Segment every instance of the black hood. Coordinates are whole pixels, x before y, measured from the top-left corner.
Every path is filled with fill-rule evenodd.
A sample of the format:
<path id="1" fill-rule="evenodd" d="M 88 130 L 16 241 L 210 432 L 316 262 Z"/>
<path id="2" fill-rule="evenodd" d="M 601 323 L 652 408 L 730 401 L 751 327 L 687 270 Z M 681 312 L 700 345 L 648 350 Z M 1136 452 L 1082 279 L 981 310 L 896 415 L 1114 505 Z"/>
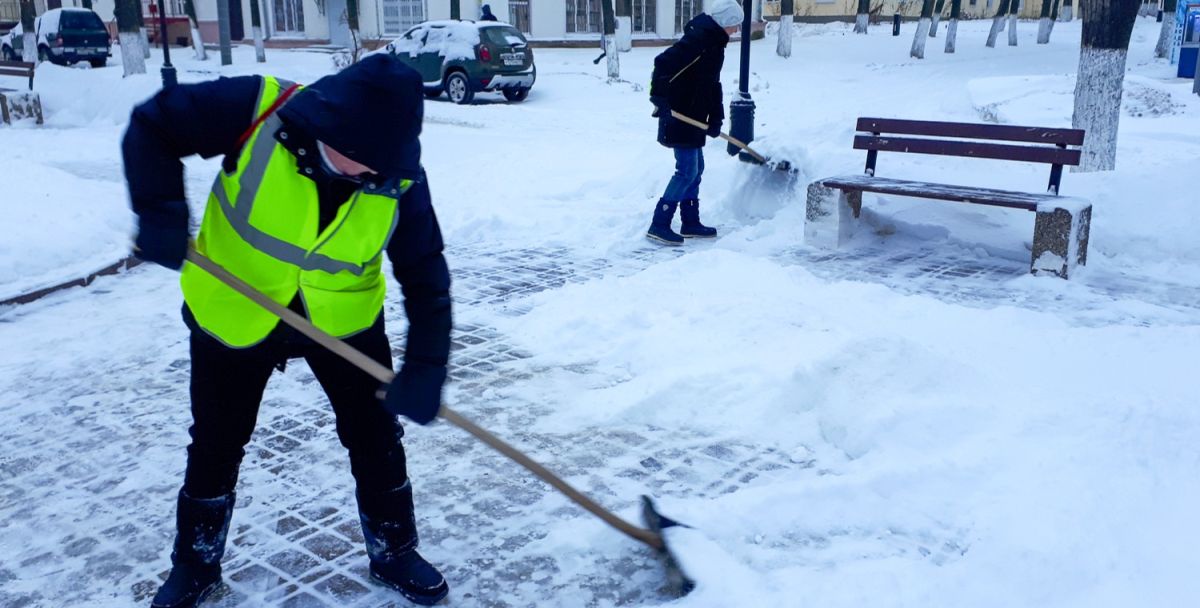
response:
<path id="1" fill-rule="evenodd" d="M 731 37 L 713 18 L 706 13 L 701 13 L 687 23 L 684 29 L 683 39 L 691 39 L 704 47 L 727 45 Z"/>
<path id="2" fill-rule="evenodd" d="M 281 119 L 357 162 L 365 165 L 384 176 L 413 179 L 420 176 L 420 146 L 418 138 L 422 127 L 424 95 L 420 75 L 389 53 L 371 55 L 335 74 L 322 78 L 301 90 L 278 111 Z"/>

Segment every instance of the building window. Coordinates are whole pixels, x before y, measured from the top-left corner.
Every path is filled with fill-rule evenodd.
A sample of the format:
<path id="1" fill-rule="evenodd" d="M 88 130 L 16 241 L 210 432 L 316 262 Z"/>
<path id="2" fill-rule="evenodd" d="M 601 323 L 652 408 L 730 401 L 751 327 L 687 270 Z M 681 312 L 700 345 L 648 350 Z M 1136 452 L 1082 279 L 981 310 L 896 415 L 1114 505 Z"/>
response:
<path id="1" fill-rule="evenodd" d="M 675 33 L 679 34 L 683 33 L 684 27 L 688 22 L 703 11 L 701 0 L 675 0 Z"/>
<path id="2" fill-rule="evenodd" d="M 382 30 L 385 35 L 400 35 L 411 27 L 425 21 L 425 13 L 424 0 L 382 0 Z"/>
<path id="3" fill-rule="evenodd" d="M 632 20 L 632 32 L 637 33 L 654 33 L 656 29 L 656 0 L 617 0 L 615 13 L 619 16 L 629 16 Z"/>
<path id="4" fill-rule="evenodd" d="M 530 0 L 508 0 L 509 14 L 509 22 L 521 32 L 527 34 L 531 33 L 530 18 Z"/>
<path id="5" fill-rule="evenodd" d="M 566 0 L 566 33 L 601 33 L 603 25 L 600 0 Z"/>

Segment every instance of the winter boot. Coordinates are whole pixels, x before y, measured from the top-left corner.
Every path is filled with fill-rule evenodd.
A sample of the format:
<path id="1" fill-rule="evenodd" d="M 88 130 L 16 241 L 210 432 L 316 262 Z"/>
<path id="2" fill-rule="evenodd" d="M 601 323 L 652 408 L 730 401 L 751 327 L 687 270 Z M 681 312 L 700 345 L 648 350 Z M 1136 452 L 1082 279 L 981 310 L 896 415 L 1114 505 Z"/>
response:
<path id="1" fill-rule="evenodd" d="M 680 206 L 680 212 L 682 223 L 680 234 L 682 237 L 693 238 L 691 237 L 710 238 L 717 236 L 717 229 L 705 226 L 700 223 L 699 216 L 698 199 L 682 200 Z"/>
<path id="2" fill-rule="evenodd" d="M 177 517 L 177 534 L 171 558 L 173 566 L 168 578 L 159 589 L 152 601 L 151 608 L 192 608 L 200 604 L 221 582 L 221 563 L 235 498 L 233 491 L 226 495 L 208 499 L 194 499 L 181 490 L 178 498 Z"/>
<path id="3" fill-rule="evenodd" d="M 660 199 L 656 205 L 652 223 L 646 234 L 647 238 L 672 246 L 677 246 L 683 244 L 683 237 L 671 230 L 671 225 L 678 203 Z"/>
<path id="4" fill-rule="evenodd" d="M 436 604 L 448 595 L 448 585 L 441 573 L 417 553 L 418 538 L 415 521 L 411 484 L 407 482 L 399 488 L 379 494 L 358 493 L 359 512 L 370 563 L 370 575 L 374 580 L 398 591 L 411 602 L 427 606 Z"/>

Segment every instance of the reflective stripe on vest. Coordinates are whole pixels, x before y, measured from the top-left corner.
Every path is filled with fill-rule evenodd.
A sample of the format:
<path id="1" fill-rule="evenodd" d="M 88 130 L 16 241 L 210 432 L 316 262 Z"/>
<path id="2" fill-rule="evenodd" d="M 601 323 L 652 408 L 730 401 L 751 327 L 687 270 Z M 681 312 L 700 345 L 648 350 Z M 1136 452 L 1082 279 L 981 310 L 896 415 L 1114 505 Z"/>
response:
<path id="1" fill-rule="evenodd" d="M 371 326 L 382 310 L 385 288 L 381 270 L 382 253 L 398 222 L 398 200 L 412 184 L 411 180 L 362 187 L 339 207 L 336 217 L 322 230 L 319 226 L 319 199 L 315 183 L 297 173 L 297 158 L 274 139 L 283 122 L 272 113 L 251 133 L 232 173 L 221 172 L 214 182 L 196 245 L 197 249 L 285 307 L 299 294 L 310 320 L 318 327 L 337 337 L 346 337 Z M 263 340 L 275 327 L 279 319 L 198 268 L 187 263 L 180 278 L 186 302 L 200 327 L 229 347 L 249 347 Z M 290 84 L 264 76 L 256 110 L 256 118 L 269 109 Z"/>

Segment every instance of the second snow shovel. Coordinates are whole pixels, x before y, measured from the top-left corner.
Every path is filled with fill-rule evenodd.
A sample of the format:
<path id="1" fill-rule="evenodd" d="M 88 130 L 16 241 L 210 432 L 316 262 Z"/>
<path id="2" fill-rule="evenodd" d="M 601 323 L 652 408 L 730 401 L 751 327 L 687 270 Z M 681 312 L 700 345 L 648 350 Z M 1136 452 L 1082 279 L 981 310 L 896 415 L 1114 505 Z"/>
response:
<path id="1" fill-rule="evenodd" d="M 678 561 L 667 546 L 662 529 L 683 525 L 658 513 L 652 500 L 648 496 L 642 495 L 642 513 L 646 528 L 638 527 L 622 519 L 570 485 L 555 474 L 523 453 L 443 404 L 437 414 L 490 446 L 543 480 L 572 501 L 621 532 L 655 550 L 666 566 L 668 583 L 678 594 L 686 594 L 694 588 L 694 583 L 682 570 Z M 389 384 L 395 376 L 393 370 L 311 324 L 307 319 L 274 301 L 194 249 L 189 247 L 186 260 L 205 270 L 228 286 L 266 309 L 298 331 L 380 381 Z"/>
<path id="2" fill-rule="evenodd" d="M 720 137 L 740 148 L 760 164 L 769 166 L 777 170 L 790 172 L 794 171 L 792 165 L 786 160 L 771 160 L 754 150 L 747 144 L 738 139 L 724 133 L 718 133 Z M 709 127 L 706 123 L 701 122 L 672 109 L 670 114 L 678 120 L 707 132 Z"/>

